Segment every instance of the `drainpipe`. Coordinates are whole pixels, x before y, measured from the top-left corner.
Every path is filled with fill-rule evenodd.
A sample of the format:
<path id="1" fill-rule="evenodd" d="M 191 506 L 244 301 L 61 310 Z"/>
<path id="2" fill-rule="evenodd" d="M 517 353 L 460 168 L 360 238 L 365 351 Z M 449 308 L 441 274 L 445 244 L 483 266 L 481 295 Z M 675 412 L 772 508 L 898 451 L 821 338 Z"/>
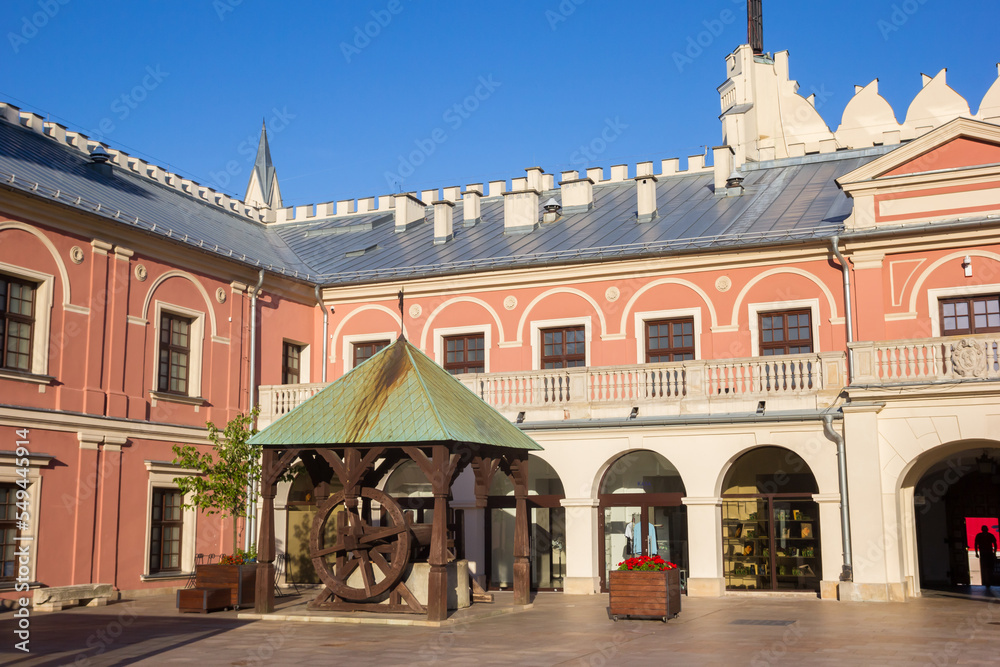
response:
<path id="1" fill-rule="evenodd" d="M 842 268 L 845 310 L 845 319 L 847 340 L 848 344 L 853 342 L 853 331 L 850 284 L 849 266 L 839 249 L 839 236 L 835 235 L 830 239 L 833 252 Z M 853 370 L 854 366 L 852 349 L 848 348 L 847 358 L 848 364 L 848 373 L 847 384 L 850 385 L 853 378 Z"/>
<path id="2" fill-rule="evenodd" d="M 327 380 L 328 336 L 328 321 L 329 311 L 325 306 L 322 299 L 320 286 L 317 284 L 314 289 L 316 300 L 323 313 L 323 336 L 321 374 L 321 381 L 325 384 Z"/>
<path id="3" fill-rule="evenodd" d="M 827 414 L 823 415 L 824 433 L 827 438 L 835 443 L 837 447 L 841 518 L 841 524 L 844 562 L 840 580 L 845 581 L 853 581 L 853 566 L 849 508 L 845 439 L 832 427 L 833 415 Z"/>
<path id="4" fill-rule="evenodd" d="M 262 268 L 259 272 L 258 280 L 251 293 L 250 359 L 249 382 L 249 408 L 252 412 L 255 405 L 256 395 L 256 376 L 255 372 L 256 356 L 256 331 L 257 327 L 256 310 L 257 297 L 260 291 L 264 278 L 264 272 Z M 244 550 L 249 550 L 252 543 L 252 536 L 256 532 L 255 489 L 248 479 L 247 488 L 247 497 L 248 501 L 244 545 Z"/>

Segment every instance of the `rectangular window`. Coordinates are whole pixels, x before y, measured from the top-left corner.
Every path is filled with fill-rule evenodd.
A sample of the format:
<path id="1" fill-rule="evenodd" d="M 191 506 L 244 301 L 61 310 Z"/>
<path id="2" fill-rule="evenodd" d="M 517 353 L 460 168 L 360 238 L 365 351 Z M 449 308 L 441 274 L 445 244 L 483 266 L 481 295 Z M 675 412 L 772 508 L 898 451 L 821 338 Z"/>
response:
<path id="1" fill-rule="evenodd" d="M 191 320 L 168 313 L 163 313 L 161 317 L 159 345 L 159 360 L 158 387 L 159 391 L 184 395 L 188 394 L 189 367 L 191 348 Z"/>
<path id="2" fill-rule="evenodd" d="M 182 514 L 182 498 L 180 490 L 154 487 L 153 494 L 150 544 L 150 557 L 149 570 L 150 574 L 159 572 L 180 571 L 181 537 L 183 525 Z"/>
<path id="3" fill-rule="evenodd" d="M 810 309 L 759 313 L 760 351 L 761 356 L 808 353 L 813 351 L 811 313 Z"/>
<path id="4" fill-rule="evenodd" d="M 0 341 L 3 345 L 0 360 L 0 368 L 31 372 L 33 331 L 35 308 L 35 284 L 15 279 L 8 276 L 0 275 Z"/>
<path id="5" fill-rule="evenodd" d="M 353 367 L 356 367 L 368 359 L 376 353 L 388 346 L 389 341 L 368 341 L 370 342 L 353 343 Z"/>
<path id="6" fill-rule="evenodd" d="M 282 369 L 282 384 L 297 384 L 300 380 L 300 367 L 302 352 L 302 346 L 287 342 L 283 342 Z"/>
<path id="7" fill-rule="evenodd" d="M 646 362 L 651 363 L 690 360 L 695 359 L 694 324 L 694 318 L 675 319 L 651 321 L 646 322 Z"/>
<path id="8" fill-rule="evenodd" d="M 985 296 L 953 298 L 940 300 L 941 333 L 946 336 L 977 333 L 996 332 L 1000 331 L 1000 295 L 989 295 Z"/>
<path id="9" fill-rule="evenodd" d="M 549 369 L 583 367 L 586 363 L 586 355 L 585 326 L 564 327 L 541 330 L 542 342 L 542 352 L 540 357 L 541 369 Z"/>
<path id="10" fill-rule="evenodd" d="M 444 344 L 445 358 L 444 368 L 452 374 L 471 373 L 482 373 L 485 369 L 485 338 L 483 334 L 471 334 L 446 337 L 443 340 Z"/>
<path id="11" fill-rule="evenodd" d="M 15 553 L 17 544 L 16 539 L 18 531 L 15 519 L 17 510 L 16 503 L 16 492 L 18 488 L 15 484 L 4 483 L 0 485 L 0 581 L 11 581 L 15 579 L 17 569 L 17 565 Z"/>

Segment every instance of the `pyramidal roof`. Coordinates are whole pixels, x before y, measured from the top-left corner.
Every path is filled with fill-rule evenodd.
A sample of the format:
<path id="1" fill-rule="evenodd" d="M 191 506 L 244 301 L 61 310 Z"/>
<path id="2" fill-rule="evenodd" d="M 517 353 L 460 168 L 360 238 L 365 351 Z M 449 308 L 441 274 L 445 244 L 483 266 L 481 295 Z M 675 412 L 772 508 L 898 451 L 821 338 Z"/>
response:
<path id="1" fill-rule="evenodd" d="M 251 438 L 251 444 L 278 447 L 283 446 L 349 444 L 370 445 L 404 444 L 411 445 L 434 442 L 468 443 L 524 450 L 541 450 L 540 446 L 446 371 L 401 337 L 394 342 Z"/>
<path id="2" fill-rule="evenodd" d="M 261 188 L 261 193 L 265 205 L 272 206 L 275 202 L 272 201 L 273 193 L 273 186 L 275 179 L 275 170 L 270 153 L 266 130 L 266 123 L 262 121 L 262 131 L 251 179 L 252 180 L 255 175 Z"/>

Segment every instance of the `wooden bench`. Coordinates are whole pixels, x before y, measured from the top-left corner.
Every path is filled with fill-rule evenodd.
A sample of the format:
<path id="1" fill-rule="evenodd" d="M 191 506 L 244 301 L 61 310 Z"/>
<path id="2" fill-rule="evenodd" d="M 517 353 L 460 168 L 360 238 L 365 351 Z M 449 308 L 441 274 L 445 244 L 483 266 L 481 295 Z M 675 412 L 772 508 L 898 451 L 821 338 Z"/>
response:
<path id="1" fill-rule="evenodd" d="M 39 611 L 59 611 L 66 607 L 79 605 L 82 601 L 88 606 L 105 606 L 110 599 L 117 599 L 117 594 L 112 584 L 83 584 L 77 585 L 43 588 L 36 589 L 33 594 L 33 609 Z"/>
<path id="2" fill-rule="evenodd" d="M 195 588 L 179 589 L 177 593 L 177 607 L 180 612 L 195 613 L 206 613 L 231 607 L 236 609 L 249 606 L 254 603 L 257 564 L 235 565 L 210 564 L 196 566 L 195 579 Z"/>

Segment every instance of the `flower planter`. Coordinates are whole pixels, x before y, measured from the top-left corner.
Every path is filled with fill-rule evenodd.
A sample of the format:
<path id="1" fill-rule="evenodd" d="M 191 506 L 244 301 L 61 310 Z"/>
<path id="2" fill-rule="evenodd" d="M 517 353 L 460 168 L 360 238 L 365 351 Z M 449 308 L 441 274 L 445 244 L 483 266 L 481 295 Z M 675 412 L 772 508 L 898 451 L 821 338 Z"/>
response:
<path id="1" fill-rule="evenodd" d="M 244 564 L 214 564 L 196 565 L 195 574 L 195 587 L 191 589 L 178 590 L 177 605 L 180 612 L 205 612 L 230 607 L 237 609 L 254 605 L 257 563 Z"/>
<path id="2" fill-rule="evenodd" d="M 650 571 L 624 570 L 614 570 L 609 572 L 610 613 L 615 621 L 624 616 L 648 616 L 661 618 L 664 622 L 676 616 L 681 611 L 680 570 L 675 568 L 670 570 Z"/>

